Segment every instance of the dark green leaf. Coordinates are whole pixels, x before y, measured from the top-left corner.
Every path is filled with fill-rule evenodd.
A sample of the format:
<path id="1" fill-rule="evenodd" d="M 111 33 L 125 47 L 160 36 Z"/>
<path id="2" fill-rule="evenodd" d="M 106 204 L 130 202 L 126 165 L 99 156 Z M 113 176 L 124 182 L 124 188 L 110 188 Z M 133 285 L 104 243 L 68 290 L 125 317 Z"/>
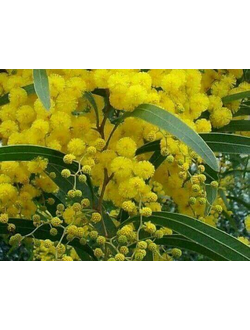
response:
<path id="1" fill-rule="evenodd" d="M 231 132 L 250 131 L 250 120 L 232 120 L 229 124 L 219 129 L 216 130 L 219 132 Z"/>
<path id="2" fill-rule="evenodd" d="M 249 98 L 250 96 L 250 91 L 246 91 L 244 92 L 238 93 L 226 96 L 222 98 L 222 100 L 224 104 L 229 103 L 233 101 L 239 100 L 242 99 Z"/>
<path id="3" fill-rule="evenodd" d="M 175 136 L 187 145 L 199 155 L 200 155 L 207 164 L 212 168 L 217 171 L 219 170 L 218 163 L 216 158 L 212 151 L 202 138 L 193 130 L 180 119 L 171 113 L 158 107 L 154 105 L 144 104 L 137 107 L 134 111 L 130 113 L 126 113 L 123 118 L 130 117 L 130 116 L 140 118 L 158 127 L 167 131 Z"/>
<path id="4" fill-rule="evenodd" d="M 244 244 L 235 238 L 220 230 L 188 216 L 180 214 L 164 212 L 154 212 L 152 216 L 146 219 L 145 221 L 150 221 L 155 224 L 161 226 L 167 227 L 182 235 L 188 239 L 191 240 L 227 260 L 236 261 L 250 261 L 250 247 Z M 140 222 L 140 216 L 136 216 L 129 219 L 122 224 L 123 225 L 133 222 Z"/>
<path id="5" fill-rule="evenodd" d="M 215 188 L 212 186 L 208 184 L 206 186 L 206 194 L 207 202 L 205 212 L 206 217 L 209 214 L 213 204 L 217 196 L 217 188 Z"/>
<path id="6" fill-rule="evenodd" d="M 33 70 L 34 86 L 35 90 L 37 95 L 42 103 L 46 110 L 49 110 L 51 105 L 50 104 L 50 99 L 49 82 L 47 74 L 46 69 L 35 69 Z"/>

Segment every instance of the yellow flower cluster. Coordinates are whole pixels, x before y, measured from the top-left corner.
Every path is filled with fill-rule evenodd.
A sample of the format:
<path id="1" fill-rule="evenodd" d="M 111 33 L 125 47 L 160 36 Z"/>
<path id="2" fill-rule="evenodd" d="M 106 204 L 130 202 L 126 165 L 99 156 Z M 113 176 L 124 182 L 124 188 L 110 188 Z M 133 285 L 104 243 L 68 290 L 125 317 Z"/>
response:
<path id="1" fill-rule="evenodd" d="M 130 117 L 118 126 L 115 120 L 124 111 L 132 112 L 138 105 L 145 103 L 154 104 L 176 115 L 197 132 L 210 132 L 213 128 L 219 128 L 228 124 L 241 103 L 236 101 L 223 106 L 222 97 L 250 89 L 250 84 L 242 83 L 235 89 L 236 80 L 242 76 L 242 70 L 101 70 L 47 70 L 50 89 L 51 107 L 48 112 L 34 93 L 28 93 L 23 87 L 33 83 L 32 70 L 18 70 L 0 73 L 0 97 L 7 93 L 9 102 L 0 107 L 0 136 L 3 145 L 16 145 L 25 144 L 45 146 L 65 153 L 64 162 L 71 165 L 73 161 L 79 162 L 79 172 L 75 175 L 65 168 L 61 173 L 62 178 L 77 180 L 81 183 L 85 183 L 87 179 L 86 175 L 90 175 L 100 202 L 95 209 L 90 209 L 90 200 L 75 186 L 67 192 L 65 205 L 57 204 L 56 217 L 48 215 L 49 211 L 38 205 L 37 200 L 42 201 L 45 194 L 58 193 L 58 187 L 54 181 L 57 174 L 47 172 L 48 160 L 37 156 L 31 162 L 0 162 L 0 202 L 1 222 L 8 221 L 8 216 L 32 219 L 38 228 L 44 222 L 43 217 L 48 217 L 52 227 L 51 235 L 56 236 L 59 228 L 66 228 L 64 235 L 70 241 L 77 237 L 84 245 L 89 239 L 98 243 L 94 253 L 99 260 L 105 257 L 102 247 L 105 242 L 98 231 L 98 225 L 103 222 L 102 212 L 103 202 L 112 204 L 110 215 L 114 224 L 119 225 L 115 220 L 120 211 L 149 218 L 154 211 L 161 211 L 165 202 L 172 198 L 179 212 L 192 216 L 215 226 L 223 202 L 218 200 L 208 216 L 204 215 L 206 205 L 205 176 L 201 158 L 184 144 L 168 133 L 142 120 Z M 141 224 L 140 230 L 148 233 L 150 237 L 144 245 L 138 243 L 138 230 L 132 225 L 123 226 L 117 233 L 118 247 L 113 247 L 115 254 L 109 259 L 120 260 L 131 259 L 140 260 L 145 259 L 147 249 L 167 261 L 181 256 L 178 248 L 161 255 L 153 240 L 172 233 L 168 228 L 159 229 L 149 221 Z M 74 248 L 69 250 L 60 241 L 57 245 L 49 240 L 36 242 L 35 257 L 46 260 L 58 258 L 62 260 L 79 260 Z M 136 150 L 144 143 L 160 140 L 161 154 L 167 158 L 157 170 L 149 160 L 151 154 L 136 156 Z M 85 95 L 99 89 L 105 91 L 105 98 L 98 93 L 92 94 L 98 111 Z M 129 252 L 126 243 L 137 243 L 132 256 L 127 257 Z M 192 170 L 192 165 L 196 165 L 196 171 Z"/>

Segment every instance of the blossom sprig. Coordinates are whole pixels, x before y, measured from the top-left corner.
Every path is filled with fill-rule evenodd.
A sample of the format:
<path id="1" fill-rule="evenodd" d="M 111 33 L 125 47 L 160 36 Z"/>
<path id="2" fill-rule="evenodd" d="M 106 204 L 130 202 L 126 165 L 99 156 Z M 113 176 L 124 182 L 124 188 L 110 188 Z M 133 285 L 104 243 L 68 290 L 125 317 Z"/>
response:
<path id="1" fill-rule="evenodd" d="M 181 257 L 181 251 L 177 249 L 167 249 L 155 243 L 164 236 L 173 234 L 170 229 L 154 225 L 150 220 L 152 212 L 166 210 L 166 201 L 171 199 L 179 212 L 216 227 L 219 216 L 227 208 L 219 196 L 210 207 L 207 215 L 206 210 L 208 204 L 206 188 L 207 183 L 217 189 L 221 182 L 208 183 L 203 160 L 183 143 L 167 132 L 137 118 L 129 117 L 122 122 L 116 121 L 123 113 L 131 112 L 139 105 L 145 103 L 153 104 L 176 115 L 198 133 L 205 133 L 228 125 L 240 106 L 240 101 L 223 104 L 223 98 L 234 93 L 243 92 L 250 89 L 250 84 L 246 82 L 239 83 L 243 70 L 170 70 L 166 69 L 145 71 L 137 70 L 47 70 L 50 89 L 51 107 L 48 112 L 35 94 L 28 94 L 23 87 L 33 83 L 32 71 L 24 69 L 0 73 L 0 96 L 8 93 L 9 102 L 0 107 L 0 135 L 3 145 L 18 145 L 23 144 L 45 146 L 65 153 L 64 160 L 65 168 L 60 169 L 59 174 L 51 171 L 49 161 L 39 155 L 29 162 L 0 162 L 0 223 L 7 225 L 10 233 L 10 244 L 19 244 L 28 237 L 34 240 L 34 259 L 45 260 L 79 260 L 79 256 L 69 243 L 76 238 L 83 245 L 89 244 L 98 260 L 145 260 L 150 256 L 156 260 L 173 260 Z M 158 169 L 150 161 L 151 154 L 136 155 L 136 150 L 146 143 L 160 140 L 160 152 L 165 159 Z M 24 218 L 33 221 L 35 228 L 26 238 L 19 235 L 8 218 Z M 72 186 L 65 191 L 63 202 L 58 203 L 52 198 L 46 200 L 46 193 L 59 197 L 60 189 L 56 183 L 60 178 Z M 140 223 L 138 228 L 131 224 L 123 226 L 119 215 L 123 212 L 129 217 L 140 215 Z M 50 236 L 45 240 L 39 240 L 33 237 L 39 227 L 50 224 Z M 90 177 L 95 195 L 94 202 L 90 200 L 85 191 L 87 176 Z M 111 238 L 105 218 L 107 214 L 115 232 Z M 66 166 L 76 161 L 79 168 L 75 174 Z M 52 238 L 57 236 L 59 228 L 63 230 L 62 236 L 55 242 Z M 102 89 L 102 97 L 95 91 Z M 54 204 L 55 212 L 49 211 Z M 93 103 L 87 96 L 90 92 Z"/>

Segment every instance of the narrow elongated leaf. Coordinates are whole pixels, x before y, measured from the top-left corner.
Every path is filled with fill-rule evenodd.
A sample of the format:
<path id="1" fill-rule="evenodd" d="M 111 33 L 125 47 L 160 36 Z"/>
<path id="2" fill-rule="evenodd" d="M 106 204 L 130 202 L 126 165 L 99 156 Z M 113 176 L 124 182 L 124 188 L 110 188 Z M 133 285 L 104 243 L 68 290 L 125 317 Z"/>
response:
<path id="1" fill-rule="evenodd" d="M 219 132 L 231 132 L 250 131 L 250 120 L 232 120 L 229 124 L 219 129 L 216 130 Z"/>
<path id="2" fill-rule="evenodd" d="M 86 93 L 85 91 L 84 96 L 89 102 L 93 108 L 95 112 L 96 116 L 96 119 L 97 127 L 99 127 L 99 114 L 97 105 L 95 100 L 92 94 L 93 93 L 87 92 Z"/>
<path id="3" fill-rule="evenodd" d="M 180 119 L 171 113 L 156 106 L 148 104 L 144 104 L 137 107 L 134 111 L 130 113 L 126 113 L 124 118 L 132 116 L 142 119 L 158 127 L 167 131 L 178 138 L 187 145 L 199 155 L 200 155 L 207 164 L 212 168 L 217 171 L 219 170 L 218 163 L 216 158 L 212 151 L 202 138 L 193 130 Z"/>
<path id="4" fill-rule="evenodd" d="M 169 235 L 155 241 L 156 245 L 163 245 L 167 247 L 175 247 L 193 252 L 200 254 L 207 257 L 212 260 L 221 261 L 226 261 L 227 259 L 216 253 L 208 249 L 207 248 L 187 239 L 187 238 L 184 237 L 180 235 Z"/>
<path id="5" fill-rule="evenodd" d="M 229 103 L 233 101 L 239 100 L 242 99 L 249 98 L 250 96 L 250 91 L 246 91 L 244 92 L 238 93 L 226 96 L 222 98 L 222 100 L 224 104 Z"/>
<path id="6" fill-rule="evenodd" d="M 117 229 L 112 219 L 107 212 L 103 209 L 102 215 L 104 224 L 107 232 L 107 236 L 110 237 L 110 238 L 115 236 L 116 234 Z M 98 223 L 94 225 L 95 227 L 101 235 L 106 236 L 106 234 L 103 227 L 103 223 L 101 222 Z"/>
<path id="7" fill-rule="evenodd" d="M 10 146 L 4 146 L 0 147 L 0 161 L 29 161 L 34 159 L 39 156 L 43 157 L 48 159 L 50 163 L 56 165 L 60 165 L 73 171 L 78 171 L 78 165 L 75 161 L 73 164 L 65 164 L 63 161 L 64 154 L 62 152 L 52 149 L 45 147 L 29 145 L 12 145 Z"/>
<path id="8" fill-rule="evenodd" d="M 244 106 L 243 108 L 243 106 L 232 116 L 236 117 L 241 116 L 250 116 L 250 106 Z"/>
<path id="9" fill-rule="evenodd" d="M 161 155 L 160 151 L 155 151 L 154 153 L 149 160 L 154 166 L 156 170 L 159 167 L 166 158 L 166 157 Z"/>
<path id="10" fill-rule="evenodd" d="M 244 244 L 235 238 L 220 230 L 195 219 L 185 215 L 173 213 L 165 212 L 154 212 L 151 217 L 150 217 L 145 220 L 150 221 L 155 224 L 161 226 L 167 227 L 182 235 L 188 239 L 204 247 L 217 254 L 223 258 L 227 260 L 238 261 L 250 261 L 250 247 Z M 129 219 L 122 224 L 123 225 L 133 222 L 140 222 L 140 216 L 136 216 Z"/>
<path id="11" fill-rule="evenodd" d="M 73 184 L 72 179 L 66 180 L 62 178 L 60 173 L 63 168 L 69 168 L 73 174 L 79 170 L 78 163 L 74 162 L 71 164 L 65 164 L 63 161 L 64 154 L 59 151 L 45 147 L 28 145 L 14 145 L 12 146 L 4 146 L 0 147 L 0 161 L 29 161 L 34 159 L 39 156 L 40 156 L 49 160 L 49 164 L 47 170 L 50 172 L 55 172 L 57 175 L 56 179 L 54 180 L 64 194 L 66 194 L 67 190 L 72 189 Z M 94 202 L 94 193 L 92 184 L 89 175 L 85 175 L 87 176 L 87 183 L 89 190 L 84 189 L 84 186 L 79 187 L 84 191 L 85 196 L 89 198 Z"/>
<path id="12" fill-rule="evenodd" d="M 49 110 L 50 108 L 50 99 L 49 82 L 47 74 L 46 69 L 33 69 L 34 87 L 37 95 L 45 108 L 45 109 Z"/>
<path id="13" fill-rule="evenodd" d="M 69 178 L 63 178 L 61 174 L 61 172 L 63 168 L 62 166 L 58 165 L 51 164 L 49 163 L 46 169 L 46 174 L 48 175 L 52 172 L 56 174 L 56 176 L 53 180 L 59 188 L 59 191 L 54 195 L 61 200 L 61 203 L 65 204 L 67 196 L 67 192 L 72 189 L 73 189 L 74 182 L 71 177 Z"/>
<path id="14" fill-rule="evenodd" d="M 215 188 L 212 186 L 208 184 L 206 186 L 206 194 L 207 202 L 205 211 L 205 215 L 207 215 L 209 214 L 213 204 L 217 196 L 217 188 Z"/>
<path id="15" fill-rule="evenodd" d="M 137 155 L 138 155 L 150 152 L 159 151 L 160 149 L 160 140 L 155 140 L 157 141 L 150 142 L 145 144 L 137 149 L 136 154 Z"/>
<path id="16" fill-rule="evenodd" d="M 218 173 L 212 169 L 212 168 L 207 165 L 205 165 L 205 170 L 204 174 L 205 174 L 207 178 L 206 182 L 209 183 L 212 181 L 218 181 L 219 177 Z"/>
<path id="17" fill-rule="evenodd" d="M 218 152 L 226 154 L 250 154 L 250 138 L 248 137 L 238 135 L 222 133 L 205 133 L 201 134 L 201 136 L 206 142 L 214 152 Z"/>
<path id="18" fill-rule="evenodd" d="M 219 188 L 218 192 L 224 203 L 227 209 L 230 209 L 230 206 L 228 202 L 227 198 L 223 189 Z"/>
<path id="19" fill-rule="evenodd" d="M 229 215 L 226 211 L 222 211 L 222 215 L 227 219 L 230 225 L 235 231 L 236 232 L 238 232 L 238 229 L 235 221 L 232 216 Z"/>
<path id="20" fill-rule="evenodd" d="M 56 213 L 57 209 L 57 205 L 63 202 L 62 201 L 56 194 L 51 193 L 47 193 L 43 192 L 42 195 L 42 197 L 41 196 L 37 197 L 37 200 L 40 202 L 42 198 L 43 198 L 44 198 L 46 207 L 48 211 L 53 217 L 57 216 Z M 55 201 L 55 203 L 51 205 L 51 203 L 48 203 L 48 199 L 50 198 L 53 198 Z"/>
<path id="21" fill-rule="evenodd" d="M 220 133 L 204 133 L 200 135 L 201 137 L 214 152 L 218 152 L 228 154 L 250 154 L 250 138 L 244 136 L 232 134 Z M 156 140 L 158 141 L 151 142 L 144 145 L 137 149 L 136 155 L 138 155 L 149 152 L 156 151 L 160 150 L 160 140 Z"/>

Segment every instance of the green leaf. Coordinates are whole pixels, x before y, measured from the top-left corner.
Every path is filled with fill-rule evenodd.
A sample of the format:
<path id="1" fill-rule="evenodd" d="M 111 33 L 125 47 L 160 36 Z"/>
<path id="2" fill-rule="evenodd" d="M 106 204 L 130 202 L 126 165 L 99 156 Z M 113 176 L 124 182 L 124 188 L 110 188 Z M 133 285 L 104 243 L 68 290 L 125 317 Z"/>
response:
<path id="1" fill-rule="evenodd" d="M 106 230 L 109 238 L 116 236 L 117 228 L 114 223 L 112 219 L 109 215 L 105 210 L 103 210 L 102 214 L 104 225 L 105 223 Z M 100 222 L 94 225 L 95 227 L 101 235 L 106 236 L 105 233 L 102 222 Z"/>
<path id="2" fill-rule="evenodd" d="M 55 172 L 57 175 L 54 181 L 59 187 L 65 198 L 67 191 L 73 187 L 73 183 L 72 178 L 66 180 L 61 177 L 61 171 L 64 167 L 70 169 L 72 173 L 78 172 L 78 163 L 74 162 L 71 164 L 65 164 L 63 161 L 64 154 L 59 151 L 45 147 L 28 145 L 14 145 L 12 146 L 4 146 L 0 147 L 0 161 L 29 161 L 34 159 L 39 156 L 40 156 L 49 160 L 49 164 L 47 168 L 47 172 Z M 92 183 L 89 175 L 86 175 L 87 179 L 88 190 L 84 189 L 86 186 L 82 185 L 78 187 L 84 192 L 86 197 L 91 199 L 93 204 L 95 199 Z"/>
<path id="3" fill-rule="evenodd" d="M 210 212 L 212 207 L 212 206 L 214 202 L 217 197 L 217 191 L 218 189 L 208 184 L 206 184 L 206 194 L 207 202 L 205 212 L 206 217 Z"/>
<path id="4" fill-rule="evenodd" d="M 63 160 L 64 155 L 62 152 L 52 149 L 45 147 L 29 145 L 13 145 L 9 146 L 4 146 L 0 147 L 0 161 L 29 161 L 34 159 L 39 156 L 43 157 L 49 160 L 50 163 L 56 165 L 60 165 L 64 167 L 64 168 L 68 168 L 74 172 L 78 170 L 78 165 L 75 161 L 74 163 L 69 165 L 64 163 Z"/>
<path id="5" fill-rule="evenodd" d="M 235 221 L 227 212 L 223 210 L 222 213 L 222 214 L 228 221 L 230 225 L 235 231 L 236 232 L 238 232 L 238 229 Z"/>
<path id="6" fill-rule="evenodd" d="M 30 234 L 37 227 L 34 227 L 33 222 L 30 220 L 15 218 L 10 218 L 8 223 L 12 223 L 15 224 L 16 228 L 16 233 L 19 233 L 24 236 L 25 235 Z M 33 235 L 35 238 L 44 240 L 49 238 L 52 241 L 59 241 L 61 237 L 63 232 L 63 228 L 57 228 L 59 233 L 55 236 L 51 236 L 49 232 L 50 228 L 49 224 L 41 227 L 36 230 Z M 82 251 L 82 255 L 84 253 L 85 257 L 89 260 L 96 260 L 96 259 L 91 248 L 87 245 L 81 245 L 77 239 L 74 239 L 74 240 L 70 242 L 70 246 Z M 0 234 L 9 234 L 6 224 L 0 224 Z M 61 242 L 66 243 L 66 239 Z"/>
<path id="7" fill-rule="evenodd" d="M 41 199 L 44 198 L 45 200 L 45 204 L 48 211 L 53 217 L 56 216 L 57 206 L 58 204 L 62 203 L 62 200 L 56 195 L 58 194 L 48 193 L 43 192 L 42 195 L 42 196 L 37 197 L 38 203 L 41 203 Z M 53 198 L 55 201 L 56 202 L 52 205 L 47 202 L 48 198 Z"/>
<path id="8" fill-rule="evenodd" d="M 202 138 L 214 152 L 218 152 L 226 154 L 245 154 L 250 155 L 250 138 L 238 135 L 229 134 L 223 133 L 204 133 L 200 135 Z M 144 145 L 137 149 L 136 155 L 138 155 L 149 152 L 154 152 L 150 159 L 150 161 L 154 164 L 157 169 L 160 165 L 165 159 L 165 157 L 161 156 L 160 151 L 160 140 L 156 140 L 158 141 L 151 142 Z M 218 180 L 218 176 L 217 172 L 207 165 L 206 164 L 206 169 L 205 174 L 209 180 L 209 181 Z"/>
<path id="9" fill-rule="evenodd" d="M 210 183 L 212 181 L 218 181 L 219 177 L 218 173 L 211 168 L 207 165 L 205 165 L 205 170 L 204 174 L 205 174 L 207 178 L 206 182 Z"/>
<path id="10" fill-rule="evenodd" d="M 156 240 L 155 243 L 158 245 L 163 245 L 169 247 L 175 247 L 197 253 L 207 257 L 212 260 L 220 261 L 224 261 L 228 260 L 226 259 L 220 255 L 208 249 L 207 248 L 187 239 L 187 238 L 184 237 L 180 235 L 169 235 L 167 236 L 166 236 L 161 239 Z"/>
<path id="11" fill-rule="evenodd" d="M 99 113 L 98 106 L 96 103 L 95 99 L 92 93 L 88 92 L 85 92 L 84 96 L 89 102 L 93 108 L 95 112 L 96 116 L 96 119 L 97 127 L 99 127 L 100 123 Z"/>
<path id="12" fill-rule="evenodd" d="M 53 180 L 59 188 L 59 192 L 55 194 L 61 201 L 61 203 L 65 204 L 66 200 L 67 192 L 72 189 L 73 189 L 74 182 L 72 177 L 68 178 L 63 178 L 61 174 L 61 172 L 63 169 L 63 167 L 59 165 L 56 165 L 49 163 L 45 171 L 48 176 L 51 172 L 53 172 L 57 175 L 56 176 Z"/>
<path id="13" fill-rule="evenodd" d="M 227 260 L 236 261 L 250 261 L 250 247 L 244 244 L 235 238 L 220 230 L 188 216 L 180 214 L 175 213 L 163 212 L 154 212 L 151 217 L 147 218 L 146 217 L 146 221 L 150 221 L 155 224 L 161 226 L 167 227 L 182 235 L 188 239 L 200 245 L 223 258 Z M 140 216 L 136 216 L 129 219 L 122 224 L 122 226 L 129 223 L 134 222 L 140 222 Z"/>
<path id="14" fill-rule="evenodd" d="M 224 104 L 232 102 L 238 100 L 248 98 L 250 97 L 250 91 L 246 91 L 244 92 L 238 93 L 226 96 L 222 98 L 222 100 Z"/>
<path id="15" fill-rule="evenodd" d="M 130 116 L 139 118 L 144 120 L 162 129 L 167 131 L 178 138 L 187 145 L 199 155 L 200 155 L 207 164 L 212 168 L 217 171 L 219 170 L 218 163 L 216 158 L 212 151 L 202 138 L 193 130 L 180 119 L 171 113 L 158 107 L 154 105 L 144 104 L 137 107 L 134 111 L 130 113 L 126 113 L 123 118 L 130 117 Z"/>
<path id="16" fill-rule="evenodd" d="M 160 149 L 160 140 L 155 140 L 157 141 L 150 142 L 145 144 L 137 149 L 136 154 L 137 155 L 138 155 L 150 152 L 159 151 Z"/>
<path id="17" fill-rule="evenodd" d="M 155 151 L 154 153 L 149 160 L 154 166 L 156 170 L 159 167 L 166 158 L 165 156 L 162 156 L 160 151 Z"/>
<path id="18" fill-rule="evenodd" d="M 219 129 L 216 130 L 219 132 L 231 132 L 250 131 L 250 120 L 232 120 L 229 124 Z"/>
<path id="19" fill-rule="evenodd" d="M 214 152 L 218 152 L 226 154 L 250 154 L 250 138 L 238 135 L 229 134 L 223 133 L 205 133 L 201 134 L 201 136 L 206 142 Z"/>
<path id="20" fill-rule="evenodd" d="M 244 106 L 243 108 L 243 106 L 232 116 L 236 117 L 241 116 L 249 116 L 250 114 L 250 107 L 248 106 Z"/>
<path id="21" fill-rule="evenodd" d="M 49 82 L 47 74 L 46 69 L 35 69 L 33 70 L 34 86 L 35 90 L 37 95 L 42 103 L 46 110 L 50 110 L 50 105 L 51 107 L 50 100 Z"/>
<path id="22" fill-rule="evenodd" d="M 201 137 L 214 152 L 218 152 L 228 154 L 250 154 L 250 138 L 245 136 L 237 135 L 222 133 L 204 133 L 200 135 Z M 136 155 L 138 155 L 149 152 L 156 151 L 160 150 L 160 140 L 156 140 L 158 141 L 151 142 L 144 145 L 137 149 Z"/>

